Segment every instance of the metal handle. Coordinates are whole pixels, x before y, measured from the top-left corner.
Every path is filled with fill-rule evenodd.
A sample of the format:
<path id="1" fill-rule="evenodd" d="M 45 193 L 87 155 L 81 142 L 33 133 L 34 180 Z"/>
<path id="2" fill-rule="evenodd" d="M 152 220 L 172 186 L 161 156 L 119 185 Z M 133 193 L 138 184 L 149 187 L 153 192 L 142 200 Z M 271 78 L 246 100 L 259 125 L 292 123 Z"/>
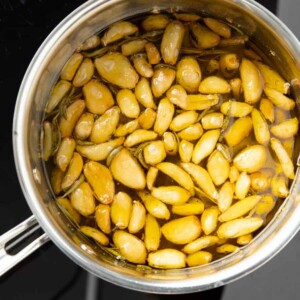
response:
<path id="1" fill-rule="evenodd" d="M 10 246 L 13 247 L 15 246 L 31 235 L 40 228 L 38 223 L 34 216 L 32 216 L 27 219 L 18 225 L 7 232 L 0 236 L 0 277 L 4 274 L 25 258 L 44 244 L 49 240 L 48 236 L 44 233 L 29 244 L 24 248 L 14 255 L 7 253 L 6 247 L 9 242 L 15 239 Z"/>

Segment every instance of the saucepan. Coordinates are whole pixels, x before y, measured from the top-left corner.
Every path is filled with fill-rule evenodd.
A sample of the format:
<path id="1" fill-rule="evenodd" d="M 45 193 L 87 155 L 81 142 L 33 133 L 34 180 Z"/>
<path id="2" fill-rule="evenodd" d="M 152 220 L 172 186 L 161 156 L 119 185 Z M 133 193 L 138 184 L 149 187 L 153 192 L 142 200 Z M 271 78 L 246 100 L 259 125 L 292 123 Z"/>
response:
<path id="1" fill-rule="evenodd" d="M 248 35 L 253 43 L 257 45 L 271 63 L 279 68 L 286 81 L 295 81 L 295 100 L 300 99 L 297 82 L 300 78 L 300 43 L 293 34 L 281 21 L 265 8 L 253 0 L 150 0 L 92 0 L 85 3 L 70 14 L 54 29 L 41 46 L 30 63 L 20 88 L 15 109 L 13 132 L 14 157 L 20 184 L 33 216 L 0 237 L 0 274 L 4 273 L 21 260 L 50 239 L 62 251 L 77 264 L 102 279 L 123 287 L 144 292 L 167 294 L 191 293 L 221 286 L 248 274 L 263 265 L 282 249 L 296 234 L 300 225 L 300 176 L 298 168 L 288 197 L 283 203 L 271 221 L 250 244 L 224 258 L 203 266 L 174 270 L 162 270 L 139 267 L 114 258 L 103 251 L 81 235 L 78 231 L 61 212 L 55 203 L 41 153 L 42 119 L 49 94 L 59 75 L 61 69 L 74 50 L 89 37 L 114 22 L 134 15 L 162 11 L 180 11 L 198 13 L 221 19 L 232 24 Z M 14 256 L 7 254 L 5 246 L 8 242 L 27 233 L 35 230 L 39 225 L 46 232 L 32 242 Z"/>

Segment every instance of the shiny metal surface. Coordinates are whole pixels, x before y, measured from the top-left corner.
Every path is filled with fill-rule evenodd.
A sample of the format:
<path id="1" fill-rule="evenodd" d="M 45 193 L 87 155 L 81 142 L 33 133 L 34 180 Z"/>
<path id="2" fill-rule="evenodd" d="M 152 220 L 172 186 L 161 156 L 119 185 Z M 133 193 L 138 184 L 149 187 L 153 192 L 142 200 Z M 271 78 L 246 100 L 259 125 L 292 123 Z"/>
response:
<path id="1" fill-rule="evenodd" d="M 44 233 L 33 241 L 28 245 L 16 254 L 12 255 L 8 253 L 6 247 L 8 243 L 14 240 L 13 244 L 17 245 L 17 244 L 40 228 L 34 216 L 31 216 L 26 220 L 21 223 L 4 234 L 0 236 L 0 276 L 4 274 L 21 261 L 36 250 L 43 245 L 49 240 L 48 236 Z M 17 239 L 14 239 L 19 236 L 21 236 Z M 25 231 L 31 229 L 27 232 Z"/>
<path id="2" fill-rule="evenodd" d="M 249 245 L 223 259 L 205 266 L 179 270 L 150 270 L 136 267 L 130 264 L 115 260 L 98 249 L 80 234 L 76 230 L 60 212 L 55 205 L 41 159 L 41 122 L 46 101 L 52 86 L 57 79 L 60 70 L 72 52 L 80 43 L 93 34 L 100 31 L 112 22 L 134 15 L 151 11 L 170 10 L 181 10 L 219 17 L 238 27 L 251 37 L 252 41 L 257 44 L 266 58 L 272 63 L 279 65 L 283 75 L 289 81 L 295 78 L 300 78 L 300 44 L 287 27 L 268 11 L 253 0 L 184 0 L 162 0 L 158 1 L 132 0 L 96 0 L 87 2 L 72 13 L 55 28 L 39 49 L 28 68 L 20 89 L 15 110 L 13 131 L 14 155 L 20 183 L 29 206 L 40 224 L 50 238 L 65 254 L 82 267 L 105 280 L 130 289 L 154 293 L 190 293 L 220 286 L 246 275 L 265 263 L 281 249 L 296 233 L 300 225 L 300 190 L 298 170 L 289 196 L 272 221 Z"/>

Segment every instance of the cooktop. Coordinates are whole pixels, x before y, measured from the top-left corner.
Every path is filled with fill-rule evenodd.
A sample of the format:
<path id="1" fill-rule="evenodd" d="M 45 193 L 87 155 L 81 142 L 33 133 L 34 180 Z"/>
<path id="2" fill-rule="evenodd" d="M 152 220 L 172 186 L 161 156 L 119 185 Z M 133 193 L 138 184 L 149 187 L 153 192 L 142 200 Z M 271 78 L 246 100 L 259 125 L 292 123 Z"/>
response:
<path id="1" fill-rule="evenodd" d="M 115 299 L 121 296 L 123 300 L 130 299 L 203 299 L 207 297 L 220 300 L 239 299 L 247 300 L 278 299 L 299 299 L 300 258 L 300 234 L 298 234 L 276 257 L 257 270 L 239 280 L 220 288 L 202 292 L 184 295 L 154 295 L 128 290 L 104 281 L 93 276 L 74 263 L 59 250 L 53 243 L 49 242 L 9 272 L 0 278 L 0 299 L 51 300 L 85 299 L 89 300 L 98 299 Z M 0 96 L 0 118 L 1 122 L 0 131 L 0 185 L 1 189 L 0 206 L 0 235 L 30 216 L 31 214 L 20 188 L 13 159 L 12 140 L 12 122 L 16 97 L 23 76 L 35 52 L 46 37 L 57 24 L 74 9 L 84 2 L 83 0 L 0 0 Z M 259 2 L 275 13 L 281 14 L 278 8 L 285 10 L 282 16 L 287 16 L 287 8 L 291 11 L 291 16 L 297 17 L 292 5 L 298 5 L 293 1 L 282 1 L 278 3 L 272 0 L 260 0 Z M 295 29 L 299 19 L 294 19 L 293 25 Z"/>

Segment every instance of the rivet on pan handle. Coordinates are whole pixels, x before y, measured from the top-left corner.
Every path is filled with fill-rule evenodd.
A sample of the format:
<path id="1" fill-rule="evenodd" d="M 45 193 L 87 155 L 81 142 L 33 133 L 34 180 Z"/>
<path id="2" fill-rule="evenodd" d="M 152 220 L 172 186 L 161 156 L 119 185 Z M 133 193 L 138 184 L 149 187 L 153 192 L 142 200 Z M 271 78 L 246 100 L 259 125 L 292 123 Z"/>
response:
<path id="1" fill-rule="evenodd" d="M 40 227 L 33 215 L 15 227 L 0 236 L 0 277 L 28 256 L 39 248 L 49 240 L 48 236 L 44 233 L 14 255 L 9 254 L 6 249 L 8 243 L 15 239 L 11 244 L 11 247 L 16 246 L 27 238 L 39 229 Z"/>

